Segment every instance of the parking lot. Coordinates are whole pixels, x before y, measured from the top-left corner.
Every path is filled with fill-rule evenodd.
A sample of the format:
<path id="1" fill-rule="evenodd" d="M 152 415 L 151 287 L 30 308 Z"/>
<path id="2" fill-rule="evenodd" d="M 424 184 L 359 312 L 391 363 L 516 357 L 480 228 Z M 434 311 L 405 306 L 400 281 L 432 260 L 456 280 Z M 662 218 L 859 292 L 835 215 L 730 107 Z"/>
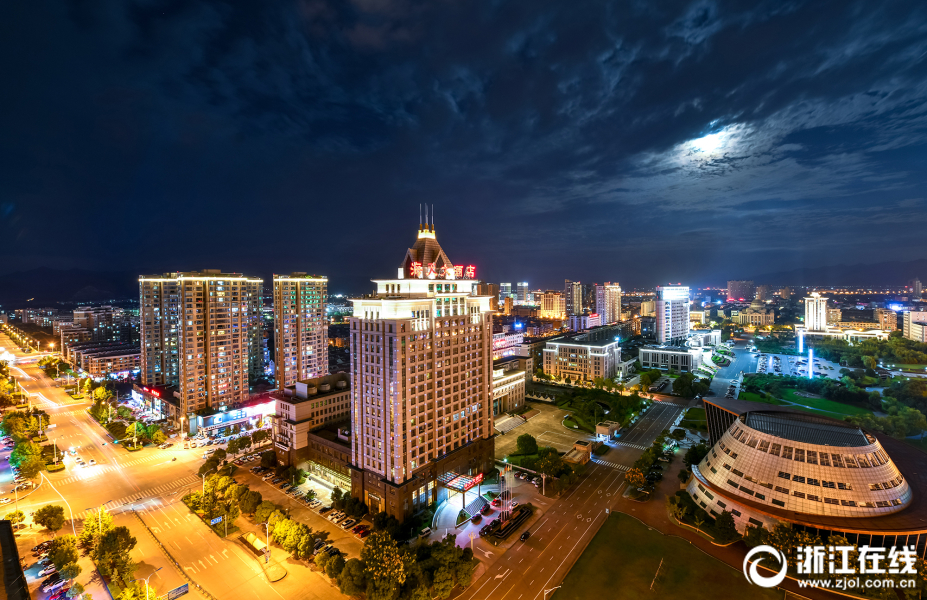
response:
<path id="1" fill-rule="evenodd" d="M 759 354 L 756 372 L 789 376 L 808 377 L 808 357 L 777 354 Z M 833 379 L 840 379 L 840 365 L 819 358 L 814 358 L 814 372 L 817 377 L 823 376 Z"/>

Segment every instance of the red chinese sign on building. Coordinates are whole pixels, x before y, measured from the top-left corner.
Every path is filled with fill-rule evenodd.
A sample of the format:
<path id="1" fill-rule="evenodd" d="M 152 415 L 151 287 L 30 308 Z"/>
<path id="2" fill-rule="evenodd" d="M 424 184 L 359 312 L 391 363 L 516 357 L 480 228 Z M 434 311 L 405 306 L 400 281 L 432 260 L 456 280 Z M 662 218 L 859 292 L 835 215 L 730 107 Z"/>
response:
<path id="1" fill-rule="evenodd" d="M 419 262 L 412 262 L 410 266 L 410 275 L 414 278 L 422 278 L 422 264 Z"/>

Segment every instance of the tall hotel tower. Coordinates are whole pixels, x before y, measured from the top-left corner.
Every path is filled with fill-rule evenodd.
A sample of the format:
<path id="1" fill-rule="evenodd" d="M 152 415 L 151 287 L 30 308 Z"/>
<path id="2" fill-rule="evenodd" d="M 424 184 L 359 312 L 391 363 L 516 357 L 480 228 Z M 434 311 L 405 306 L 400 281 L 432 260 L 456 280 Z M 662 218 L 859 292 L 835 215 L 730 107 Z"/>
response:
<path id="1" fill-rule="evenodd" d="M 219 410 L 249 399 L 249 379 L 262 376 L 262 369 L 260 308 L 263 283 L 261 279 L 211 270 L 198 272 L 178 273 L 139 277 L 140 301 L 141 374 L 143 386 L 175 386 L 179 395 L 181 413 L 188 416 L 200 409 L 211 408 Z"/>
<path id="2" fill-rule="evenodd" d="M 814 292 L 810 296 L 804 299 L 805 305 L 805 329 L 809 331 L 825 331 L 827 328 L 827 302 L 828 298 L 820 296 L 820 293 Z"/>
<path id="3" fill-rule="evenodd" d="M 273 283 L 276 384 L 278 389 L 295 384 L 299 380 L 321 377 L 328 374 L 328 337 L 325 319 L 328 277 L 311 276 L 304 273 L 293 273 L 289 275 L 274 275 Z"/>
<path id="4" fill-rule="evenodd" d="M 375 280 L 376 294 L 353 301 L 353 316 L 350 320 L 352 399 L 352 494 L 364 500 L 371 512 L 385 511 L 402 520 L 432 502 L 446 499 L 450 489 L 457 498 L 480 481 L 483 473 L 493 468 L 494 448 L 492 428 L 492 348 L 491 297 L 476 295 L 475 267 L 454 266 L 436 240 L 434 226 L 420 227 L 414 246 L 408 249 L 394 279 Z"/>

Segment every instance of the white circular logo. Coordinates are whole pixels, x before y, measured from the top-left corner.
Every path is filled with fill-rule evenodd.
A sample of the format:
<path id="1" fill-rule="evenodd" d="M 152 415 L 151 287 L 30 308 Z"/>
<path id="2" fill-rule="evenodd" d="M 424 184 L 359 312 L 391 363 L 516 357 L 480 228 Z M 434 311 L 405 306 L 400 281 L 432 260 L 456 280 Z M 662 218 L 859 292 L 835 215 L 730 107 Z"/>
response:
<path id="1" fill-rule="evenodd" d="M 746 577 L 750 582 L 761 587 L 770 588 L 780 585 L 786 576 L 788 567 L 785 555 L 775 548 L 767 545 L 759 545 L 750 550 L 745 557 L 743 565 L 743 570 Z M 752 557 L 759 553 L 767 553 L 772 555 L 778 559 L 782 566 L 780 571 L 775 575 L 768 577 L 763 576 L 758 573 L 758 567 L 764 558 L 759 558 L 751 564 L 750 561 Z"/>

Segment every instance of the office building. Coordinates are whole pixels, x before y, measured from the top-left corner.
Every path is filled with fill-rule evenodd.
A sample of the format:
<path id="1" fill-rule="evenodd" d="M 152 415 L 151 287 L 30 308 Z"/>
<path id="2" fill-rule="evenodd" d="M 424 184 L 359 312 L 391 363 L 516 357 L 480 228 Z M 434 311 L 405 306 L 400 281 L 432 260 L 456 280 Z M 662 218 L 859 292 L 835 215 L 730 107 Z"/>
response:
<path id="1" fill-rule="evenodd" d="M 669 346 L 645 346 L 640 348 L 638 358 L 643 369 L 658 369 L 679 372 L 694 372 L 701 366 L 704 352 L 696 348 Z"/>
<path id="2" fill-rule="evenodd" d="M 513 314 L 514 307 L 513 302 L 513 298 L 509 296 L 504 298 L 503 309 L 503 315 L 509 316 Z"/>
<path id="3" fill-rule="evenodd" d="M 539 299 L 540 309 L 538 315 L 540 319 L 547 319 L 564 320 L 566 317 L 566 301 L 562 292 L 553 290 L 548 290 L 541 294 Z"/>
<path id="4" fill-rule="evenodd" d="M 513 296 L 512 289 L 512 284 L 508 282 L 504 283 L 499 283 L 499 289 L 500 297 L 501 299 L 508 298 Z"/>
<path id="5" fill-rule="evenodd" d="M 517 282 L 517 288 L 515 302 L 517 304 L 525 304 L 530 302 L 529 297 L 528 282 Z"/>
<path id="6" fill-rule="evenodd" d="M 569 280 L 565 280 L 564 294 L 565 302 L 565 307 L 567 316 L 580 315 L 583 313 L 583 285 L 579 282 L 574 282 Z"/>
<path id="7" fill-rule="evenodd" d="M 826 320 L 828 325 L 833 325 L 843 320 L 843 313 L 842 309 L 838 308 L 826 308 Z"/>
<path id="8" fill-rule="evenodd" d="M 661 344 L 675 343 L 685 340 L 689 332 L 689 288 L 685 286 L 662 286 L 657 288 L 658 297 L 655 308 L 656 318 L 656 339 Z"/>
<path id="9" fill-rule="evenodd" d="M 384 510 L 402 521 L 428 504 L 445 499 L 449 491 L 460 492 L 469 488 L 461 482 L 477 482 L 494 464 L 494 449 L 492 427 L 492 337 L 491 298 L 475 295 L 475 267 L 454 265 L 436 240 L 434 228 L 420 226 L 415 244 L 407 250 L 396 278 L 375 280 L 377 294 L 354 300 L 350 325 L 352 400 L 352 494 L 365 502 L 373 514 Z"/>
<path id="10" fill-rule="evenodd" d="M 843 536 L 852 544 L 872 544 L 879 547 L 908 546 L 916 549 L 917 556 L 923 558 L 927 544 L 927 529 L 921 517 L 927 510 L 927 483 L 917 475 L 923 454 L 885 434 L 867 431 L 844 421 L 790 410 L 785 407 L 765 406 L 759 411 L 756 403 L 712 398 L 705 400 L 706 416 L 712 448 L 702 461 L 694 467 L 686 489 L 698 505 L 713 515 L 730 511 L 739 532 L 750 526 L 763 526 L 770 530 L 783 521 L 808 534 L 826 540 L 833 535 Z"/>
<path id="11" fill-rule="evenodd" d="M 617 366 L 621 361 L 621 353 L 620 342 L 613 336 L 603 337 L 586 334 L 582 334 L 547 341 L 542 354 L 542 364 L 544 373 L 555 378 L 569 378 L 575 381 L 592 381 L 597 378 L 615 378 L 617 371 Z"/>
<path id="12" fill-rule="evenodd" d="M 618 283 L 611 283 L 607 282 L 602 285 L 596 284 L 596 313 L 600 315 L 603 323 L 614 323 L 621 320 L 621 289 Z"/>
<path id="13" fill-rule="evenodd" d="M 327 277 L 310 275 L 303 273 L 292 273 L 288 275 L 273 275 L 275 377 L 278 388 L 285 388 L 299 381 L 314 379 L 328 374 L 328 329 L 326 319 Z"/>
<path id="14" fill-rule="evenodd" d="M 728 292 L 727 297 L 728 301 L 752 302 L 756 296 L 756 287 L 753 280 L 732 280 L 728 282 Z"/>
<path id="15" fill-rule="evenodd" d="M 903 314 L 903 336 L 907 339 L 923 343 L 927 342 L 927 311 L 905 311 Z"/>
<path id="16" fill-rule="evenodd" d="M 907 290 L 911 295 L 912 299 L 921 299 L 923 296 L 923 287 L 922 283 L 918 278 L 914 278 L 909 282 L 907 286 Z"/>
<path id="17" fill-rule="evenodd" d="M 181 412 L 189 417 L 199 410 L 210 408 L 217 410 L 225 409 L 249 399 L 249 381 L 261 376 L 263 371 L 260 344 L 262 330 L 260 316 L 263 281 L 257 278 L 211 270 L 198 272 L 176 273 L 140 277 L 141 380 L 144 386 L 177 386 Z"/>
<path id="18" fill-rule="evenodd" d="M 581 331 L 596 327 L 603 325 L 601 316 L 597 313 L 591 313 L 593 314 L 574 315 L 570 317 L 570 329 L 573 331 Z"/>
<path id="19" fill-rule="evenodd" d="M 499 309 L 500 295 L 499 285 L 490 283 L 480 283 L 478 286 L 478 295 L 492 297 L 493 299 L 490 305 L 492 310 L 495 311 Z"/>
<path id="20" fill-rule="evenodd" d="M 805 306 L 805 320 L 804 325 L 806 330 L 811 331 L 825 331 L 827 328 L 827 302 L 828 298 L 821 296 L 818 292 L 813 292 L 810 297 L 804 298 Z"/>

